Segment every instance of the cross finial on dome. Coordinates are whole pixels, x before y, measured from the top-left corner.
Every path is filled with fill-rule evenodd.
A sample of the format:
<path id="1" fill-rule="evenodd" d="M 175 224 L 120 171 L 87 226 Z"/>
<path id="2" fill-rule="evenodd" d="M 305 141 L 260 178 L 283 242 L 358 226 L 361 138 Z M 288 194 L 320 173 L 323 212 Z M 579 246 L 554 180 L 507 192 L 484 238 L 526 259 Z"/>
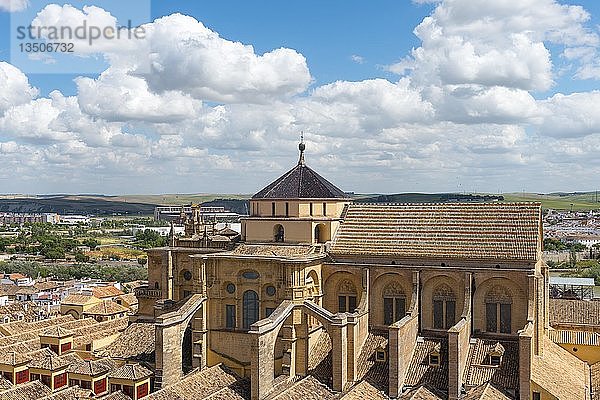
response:
<path id="1" fill-rule="evenodd" d="M 305 146 L 304 139 L 303 131 L 301 131 L 300 143 L 299 144 L 300 155 L 298 164 L 300 165 L 304 165 L 305 164 L 304 157 Z"/>

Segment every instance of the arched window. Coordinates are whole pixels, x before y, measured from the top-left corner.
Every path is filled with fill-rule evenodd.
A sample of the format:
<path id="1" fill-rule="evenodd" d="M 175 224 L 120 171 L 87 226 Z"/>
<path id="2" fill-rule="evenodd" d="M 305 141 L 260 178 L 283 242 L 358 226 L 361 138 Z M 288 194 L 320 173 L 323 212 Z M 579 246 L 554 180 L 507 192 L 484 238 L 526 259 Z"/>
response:
<path id="1" fill-rule="evenodd" d="M 351 280 L 345 278 L 340 284 L 338 288 L 338 312 L 354 312 L 357 306 L 357 292 L 355 287 Z"/>
<path id="2" fill-rule="evenodd" d="M 155 290 L 159 290 L 159 283 L 157 282 L 155 282 L 154 285 Z"/>
<path id="3" fill-rule="evenodd" d="M 243 293 L 243 329 L 249 329 L 252 324 L 258 321 L 259 315 L 259 306 L 258 295 L 255 291 L 249 290 Z"/>
<path id="4" fill-rule="evenodd" d="M 403 318 L 406 313 L 406 296 L 402 288 L 398 282 L 392 282 L 384 287 L 383 292 L 384 318 L 384 324 L 389 325 Z"/>
<path id="5" fill-rule="evenodd" d="M 447 284 L 442 284 L 435 289 L 433 296 L 433 329 L 450 329 L 455 323 L 456 298 L 452 289 Z"/>
<path id="6" fill-rule="evenodd" d="M 285 237 L 284 232 L 284 228 L 282 225 L 278 224 L 274 226 L 274 241 L 277 242 L 284 242 Z"/>
<path id="7" fill-rule="evenodd" d="M 488 291 L 485 297 L 486 313 L 486 331 L 489 332 L 511 333 L 512 331 L 511 319 L 512 297 L 508 290 L 505 287 L 497 285 Z"/>

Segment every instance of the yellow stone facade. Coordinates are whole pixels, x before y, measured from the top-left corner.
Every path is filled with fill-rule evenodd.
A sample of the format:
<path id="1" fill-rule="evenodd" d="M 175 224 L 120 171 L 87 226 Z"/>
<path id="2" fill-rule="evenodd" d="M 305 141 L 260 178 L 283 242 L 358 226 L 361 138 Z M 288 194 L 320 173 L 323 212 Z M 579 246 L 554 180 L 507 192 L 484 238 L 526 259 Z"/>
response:
<path id="1" fill-rule="evenodd" d="M 445 224 L 450 227 L 428 239 L 430 232 L 420 226 L 405 228 L 393 218 L 382 217 L 371 208 L 353 204 L 347 196 L 333 197 L 293 197 L 305 189 L 291 188 L 289 197 L 282 197 L 277 185 L 285 186 L 285 179 L 281 179 L 260 192 L 268 194 L 250 199 L 250 215 L 242 220 L 242 242 L 228 251 L 171 246 L 149 251 L 149 285 L 136 290 L 139 301 L 138 319 L 157 321 L 157 386 L 168 386 L 180 380 L 186 369 L 214 366 L 221 363 L 252 380 L 252 399 L 266 399 L 276 388 L 276 379 L 291 379 L 309 374 L 310 351 L 324 332 L 330 337 L 332 364 L 331 387 L 341 392 L 361 380 L 358 360 L 372 331 L 385 331 L 388 336 L 387 347 L 380 349 L 382 359 L 389 364 L 387 394 L 395 398 L 410 388 L 411 371 L 410 365 L 425 337 L 440 338 L 445 344 L 438 356 L 449 371 L 445 392 L 448 399 L 458 399 L 464 391 L 472 389 L 464 378 L 476 340 L 513 343 L 516 350 L 517 385 L 506 390 L 513 398 L 529 399 L 539 392 L 543 400 L 548 389 L 534 383 L 533 359 L 544 355 L 543 339 L 548 329 L 548 268 L 541 258 L 542 250 L 541 209 L 537 204 L 455 205 L 425 205 L 423 210 L 397 204 L 392 211 L 436 229 Z M 361 251 L 370 236 L 349 224 L 348 209 L 356 215 L 363 213 L 382 239 L 405 235 L 408 244 L 398 242 L 398 249 L 377 251 L 378 241 L 372 242 L 375 250 Z M 344 238 L 357 234 L 356 245 L 335 250 Z M 428 240 L 447 253 L 428 253 L 421 249 Z M 480 229 L 480 233 L 456 241 L 456 237 Z M 305 168 L 302 160 L 288 175 Z M 417 239 L 410 239 L 411 229 L 419 232 Z M 487 214 L 498 217 L 493 221 L 487 221 Z M 317 179 L 316 186 L 330 187 Z M 428 213 L 439 213 L 438 217 L 425 217 Z M 515 220 L 503 220 L 505 213 L 510 216 Z"/>

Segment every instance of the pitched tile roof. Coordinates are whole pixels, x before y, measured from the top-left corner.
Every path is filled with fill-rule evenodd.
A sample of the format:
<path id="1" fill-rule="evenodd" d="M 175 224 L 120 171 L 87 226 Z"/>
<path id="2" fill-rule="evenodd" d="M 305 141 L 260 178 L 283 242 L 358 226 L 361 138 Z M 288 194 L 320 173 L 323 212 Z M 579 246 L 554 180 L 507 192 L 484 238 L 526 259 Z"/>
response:
<path id="1" fill-rule="evenodd" d="M 284 391 L 272 398 L 275 400 L 284 400 L 307 399 L 319 399 L 326 400 L 335 399 L 336 395 L 328 387 L 324 385 L 315 378 L 311 376 L 308 376 L 295 383 Z M 359 398 L 357 397 L 349 397 L 352 398 Z"/>
<path id="2" fill-rule="evenodd" d="M 127 359 L 141 361 L 154 361 L 155 345 L 155 325 L 148 323 L 132 323 L 121 334 L 115 341 L 106 347 L 98 351 L 98 355 L 104 357 L 108 357 L 120 359 Z"/>
<path id="3" fill-rule="evenodd" d="M 91 343 L 96 340 L 101 339 L 118 334 L 126 329 L 128 325 L 128 316 L 93 324 L 93 329 L 85 328 L 79 328 L 77 331 L 77 335 L 74 339 L 74 346 L 77 347 Z"/>
<path id="4" fill-rule="evenodd" d="M 536 203 L 445 203 L 443 204 L 352 204 L 348 206 L 344 220 L 335 236 L 331 251 L 334 256 L 354 255 L 363 256 L 382 256 L 404 258 L 499 260 L 536 262 L 541 243 L 541 233 L 540 224 L 541 206 Z"/>
<path id="5" fill-rule="evenodd" d="M 364 380 L 353 386 L 350 390 L 341 397 L 341 399 L 346 400 L 360 400 L 364 399 L 377 400 L 384 400 L 389 398 L 382 390 L 377 388 L 367 381 Z"/>
<path id="6" fill-rule="evenodd" d="M 403 400 L 441 400 L 445 397 L 438 396 L 434 390 L 432 390 L 424 385 L 420 385 L 420 386 L 413 389 L 407 392 L 400 397 Z"/>
<path id="7" fill-rule="evenodd" d="M 92 289 L 92 293 L 94 297 L 100 298 L 104 298 L 115 297 L 120 296 L 124 294 L 124 292 L 111 285 L 107 285 L 105 286 L 101 286 L 95 287 Z"/>
<path id="8" fill-rule="evenodd" d="M 75 363 L 69 365 L 68 372 L 83 375 L 92 376 L 96 376 L 104 374 L 110 372 L 112 369 L 106 361 L 102 360 L 82 360 L 82 361 Z"/>
<path id="9" fill-rule="evenodd" d="M 70 322 L 76 321 L 70 314 L 65 316 L 60 316 L 52 318 L 29 322 L 25 321 L 17 321 L 5 324 L 2 324 L 2 330 L 6 332 L 9 335 L 16 335 L 21 334 L 27 332 L 39 331 L 49 327 Z"/>
<path id="10" fill-rule="evenodd" d="M 53 326 L 43 331 L 43 332 L 40 336 L 48 337 L 61 338 L 74 335 L 73 334 L 73 332 L 60 326 Z"/>
<path id="11" fill-rule="evenodd" d="M 447 391 L 448 387 L 448 344 L 446 338 L 424 338 L 421 340 L 417 340 L 415 350 L 408 369 L 406 378 L 405 385 L 411 387 L 415 387 L 421 385 L 426 385 L 442 391 Z M 440 355 L 441 361 L 439 366 L 433 366 L 429 364 L 429 355 L 438 345 L 440 348 Z"/>
<path id="12" fill-rule="evenodd" d="M 47 396 L 41 398 L 38 400 L 79 400 L 93 398 L 94 394 L 91 390 L 82 388 L 78 386 L 71 386 L 73 387 L 64 388 L 57 392 Z"/>
<path id="13" fill-rule="evenodd" d="M 83 312 L 84 315 L 100 315 L 102 316 L 111 315 L 128 312 L 129 310 L 128 308 L 118 304 L 111 300 L 103 300 L 103 301 L 93 306 L 89 309 Z"/>
<path id="14" fill-rule="evenodd" d="M 589 326 L 596 325 L 600 325 L 600 301 L 579 300 L 557 299 L 549 299 L 549 321 L 552 326 L 561 325 L 585 325 Z"/>
<path id="15" fill-rule="evenodd" d="M 254 199 L 297 199 L 301 198 L 322 199 L 347 199 L 349 196 L 330 182 L 300 161 L 295 167 L 261 190 L 252 197 Z"/>
<path id="16" fill-rule="evenodd" d="M 388 343 L 387 332 L 383 331 L 379 332 L 375 331 L 371 331 L 365 340 L 357 361 L 358 368 L 357 375 L 357 380 L 366 379 L 374 389 L 380 391 L 387 390 L 389 382 L 389 364 L 386 359 L 386 362 L 376 361 L 376 351 L 380 348 L 386 348 Z"/>
<path id="17" fill-rule="evenodd" d="M 0 356 L 0 364 L 13 366 L 20 365 L 28 363 L 31 359 L 31 357 L 19 352 L 14 351 L 10 351 Z"/>
<path id="18" fill-rule="evenodd" d="M 117 300 L 120 300 L 130 306 L 137 305 L 139 302 L 137 298 L 134 293 L 126 293 L 128 294 L 124 294 L 118 297 Z"/>
<path id="19" fill-rule="evenodd" d="M 75 305 L 82 305 L 86 304 L 95 298 L 93 297 L 95 296 L 80 294 L 71 294 L 67 296 L 61 301 L 62 304 Z"/>
<path id="20" fill-rule="evenodd" d="M 469 348 L 464 376 L 465 385 L 469 387 L 476 387 L 490 382 L 502 388 L 516 390 L 518 389 L 519 381 L 519 351 L 518 342 L 514 341 L 503 341 L 499 344 L 504 348 L 504 353 L 502 357 L 502 363 L 498 366 L 492 366 L 489 360 L 489 354 L 497 348 L 499 342 L 495 340 L 472 339 Z"/>
<path id="21" fill-rule="evenodd" d="M 464 400 L 510 400 L 511 398 L 507 396 L 499 390 L 489 383 L 487 383 L 480 386 L 469 391 L 463 399 Z"/>
<path id="22" fill-rule="evenodd" d="M 101 400 L 130 400 L 132 399 L 121 391 L 117 391 L 102 397 L 98 399 Z"/>
<path id="23" fill-rule="evenodd" d="M 70 365 L 78 363 L 84 360 L 75 352 L 69 352 L 58 356 L 60 357 L 64 360 Z"/>
<path id="24" fill-rule="evenodd" d="M 197 370 L 190 373 L 177 383 L 150 394 L 147 398 L 149 400 L 192 400 L 210 398 L 214 399 L 219 398 L 239 398 L 241 397 L 219 397 L 217 394 L 227 388 L 237 388 L 237 393 L 242 392 L 242 398 L 249 398 L 249 387 L 246 380 L 241 378 L 228 368 L 220 364 L 215 366 L 201 370 Z M 215 395 L 214 398 L 209 396 Z"/>
<path id="25" fill-rule="evenodd" d="M 52 393 L 51 389 L 38 380 L 36 380 L 31 382 L 15 386 L 11 389 L 0 393 L 0 400 L 35 400 L 48 395 Z"/>
<path id="26" fill-rule="evenodd" d="M 48 348 L 45 348 L 31 353 L 28 355 L 32 358 L 28 363 L 29 368 L 33 368 L 42 369 L 46 370 L 53 371 L 59 370 L 68 366 L 69 364 L 67 360 L 58 356 L 58 355 Z"/>
<path id="27" fill-rule="evenodd" d="M 13 387 L 13 384 L 7 379 L 1 376 L 0 377 L 0 391 L 2 391 L 10 389 Z"/>
<path id="28" fill-rule="evenodd" d="M 541 356 L 534 356 L 532 364 L 531 379 L 533 382 L 552 395 L 560 399 L 582 399 L 586 398 L 588 393 L 587 382 L 589 375 L 587 364 L 581 361 L 559 346 L 544 337 L 543 342 L 543 351 Z"/>
<path id="29" fill-rule="evenodd" d="M 126 364 L 121 367 L 113 371 L 109 374 L 109 378 L 113 378 L 126 379 L 135 381 L 147 378 L 153 375 L 152 371 L 151 371 L 144 367 L 139 364 Z"/>

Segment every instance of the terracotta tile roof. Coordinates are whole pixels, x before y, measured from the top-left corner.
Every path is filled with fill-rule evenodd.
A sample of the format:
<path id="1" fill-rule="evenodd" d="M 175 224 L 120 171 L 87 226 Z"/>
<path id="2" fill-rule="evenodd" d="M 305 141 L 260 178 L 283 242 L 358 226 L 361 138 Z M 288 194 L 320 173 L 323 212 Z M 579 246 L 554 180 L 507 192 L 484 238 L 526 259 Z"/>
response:
<path id="1" fill-rule="evenodd" d="M 29 322 L 25 321 L 17 321 L 5 324 L 2 324 L 2 329 L 9 335 L 17 335 L 22 334 L 28 332 L 40 331 L 53 326 L 63 324 L 69 322 L 76 321 L 70 314 L 65 316 L 60 316 L 52 318 Z"/>
<path id="2" fill-rule="evenodd" d="M 103 316 L 112 315 L 128 312 L 130 310 L 128 308 L 118 304 L 111 300 L 103 300 L 103 301 L 93 306 L 89 309 L 83 312 L 84 315 L 99 315 Z"/>
<path id="3" fill-rule="evenodd" d="M 101 400 L 131 400 L 131 398 L 123 393 L 122 391 L 118 391 L 99 398 L 97 399 Z"/>
<path id="4" fill-rule="evenodd" d="M 33 286 L 21 286 L 17 292 L 15 293 L 17 294 L 26 295 L 30 295 L 35 294 L 39 292 L 40 291 Z"/>
<path id="5" fill-rule="evenodd" d="M 13 387 L 12 383 L 5 378 L 1 376 L 0 377 L 0 391 L 2 391 L 10 389 Z"/>
<path id="6" fill-rule="evenodd" d="M 35 287 L 40 291 L 46 291 L 65 286 L 63 285 L 65 284 L 61 282 L 61 283 L 53 281 L 46 281 L 44 282 L 38 282 L 34 283 L 34 287 Z"/>
<path id="7" fill-rule="evenodd" d="M 121 367 L 113 371 L 109 374 L 109 378 L 113 378 L 126 379 L 136 381 L 152 376 L 153 372 L 144 367 L 139 364 L 126 364 Z"/>
<path id="8" fill-rule="evenodd" d="M 92 292 L 93 296 L 94 296 L 101 299 L 106 298 L 110 298 L 119 296 L 124 295 L 124 292 L 111 285 L 106 285 L 108 286 L 100 286 L 92 288 Z"/>
<path id="9" fill-rule="evenodd" d="M 549 321 L 552 326 L 569 325 L 600 325 L 600 301 L 578 300 L 556 299 L 549 299 Z"/>
<path id="10" fill-rule="evenodd" d="M 10 283 L 12 284 L 0 284 L 0 295 L 13 296 L 15 296 L 20 287 L 15 284 Z"/>
<path id="11" fill-rule="evenodd" d="M 533 356 L 531 380 L 553 396 L 560 399 L 585 399 L 588 393 L 587 382 L 589 375 L 587 364 L 579 360 L 568 352 L 544 337 L 542 356 Z"/>
<path id="12" fill-rule="evenodd" d="M 426 385 L 441 391 L 447 391 L 448 387 L 448 346 L 447 339 L 443 338 L 418 338 L 416 347 L 408 369 L 406 378 L 405 385 L 411 387 L 415 387 L 421 385 Z M 441 362 L 439 366 L 433 366 L 429 365 L 429 354 L 439 345 Z"/>
<path id="13" fill-rule="evenodd" d="M 24 341 L 15 343 L 1 347 L 0 348 L 0 357 L 12 352 L 16 352 L 19 354 L 24 354 L 29 353 L 33 351 L 39 350 L 40 344 L 39 338 L 35 339 Z"/>
<path id="14" fill-rule="evenodd" d="M 248 380 L 243 379 L 231 385 L 216 392 L 205 398 L 207 400 L 246 400 L 250 398 L 250 384 Z"/>
<path id="15" fill-rule="evenodd" d="M 0 356 L 0 364 L 13 366 L 20 365 L 28 363 L 32 358 L 20 352 L 10 351 Z"/>
<path id="16" fill-rule="evenodd" d="M 94 377 L 100 375 L 110 372 L 112 370 L 108 364 L 102 360 L 83 360 L 76 363 L 70 364 L 68 370 L 69 373 L 73 373 L 90 376 Z"/>
<path id="17" fill-rule="evenodd" d="M 409 391 L 404 394 L 400 397 L 403 400 L 441 400 L 445 397 L 438 396 L 434 390 L 431 390 L 424 385 L 422 385 Z"/>
<path id="18" fill-rule="evenodd" d="M 51 389 L 38 380 L 15 386 L 11 389 L 0 393 L 0 400 L 36 400 L 47 395 L 51 394 Z"/>
<path id="19" fill-rule="evenodd" d="M 300 198 L 323 199 L 346 199 L 350 197 L 330 182 L 321 176 L 302 162 L 254 195 L 251 199 L 296 199 Z"/>
<path id="20" fill-rule="evenodd" d="M 329 386 L 332 386 L 332 344 L 331 339 L 324 328 L 316 339 L 309 352 L 309 359 L 308 363 L 309 373 L 321 382 Z"/>
<path id="21" fill-rule="evenodd" d="M 389 364 L 386 359 L 386 362 L 376 361 L 376 351 L 380 348 L 386 349 L 388 343 L 387 332 L 384 331 L 380 332 L 371 331 L 367 337 L 359 355 L 358 362 L 357 380 L 365 380 L 376 389 L 380 391 L 384 391 L 388 389 L 389 377 Z"/>
<path id="22" fill-rule="evenodd" d="M 113 343 L 97 352 L 98 356 L 120 359 L 128 359 L 140 361 L 154 361 L 155 347 L 155 325 L 148 323 L 131 323 Z"/>
<path id="23" fill-rule="evenodd" d="M 96 340 L 101 339 L 118 334 L 126 329 L 128 325 L 128 316 L 94 324 L 92 329 L 89 327 L 80 328 L 75 330 L 76 336 L 74 339 L 74 346 L 77 347 L 91 343 Z"/>
<path id="24" fill-rule="evenodd" d="M 464 400 L 510 400 L 511 398 L 507 396 L 499 390 L 489 383 L 487 383 L 480 386 L 469 391 L 463 399 Z"/>
<path id="25" fill-rule="evenodd" d="M 563 330 L 556 330 L 550 329 L 548 332 L 549 339 L 558 344 L 586 345 L 593 346 L 600 346 L 600 333 L 587 331 Z"/>
<path id="26" fill-rule="evenodd" d="M 70 365 L 78 363 L 84 360 L 75 352 L 69 352 L 58 356 L 61 358 Z"/>
<path id="27" fill-rule="evenodd" d="M 32 302 L 15 302 L 4 306 L 0 306 L 0 321 L 4 321 L 4 317 L 8 316 L 11 321 L 17 320 L 21 318 L 26 322 L 31 321 L 37 319 L 37 314 L 42 311 L 39 306 Z M 3 329 L 8 324 L 2 324 Z"/>
<path id="28" fill-rule="evenodd" d="M 147 398 L 149 400 L 170 400 L 174 399 L 189 400 L 205 399 L 227 388 L 237 388 L 241 390 L 245 387 L 247 387 L 248 392 L 242 394 L 243 398 L 249 398 L 249 385 L 244 384 L 246 381 L 242 379 L 229 369 L 222 365 L 217 365 L 212 367 L 201 370 L 197 370 L 190 373 L 177 383 L 150 394 Z M 218 396 L 213 398 L 219 398 Z"/>
<path id="29" fill-rule="evenodd" d="M 382 390 L 372 385 L 366 381 L 362 381 L 352 387 L 348 392 L 342 395 L 341 399 L 346 400 L 360 400 L 364 399 L 377 400 L 382 400 L 389 399 Z"/>
<path id="30" fill-rule="evenodd" d="M 73 335 L 73 332 L 60 326 L 53 326 L 43 331 L 43 332 L 40 336 L 48 337 L 61 338 L 67 337 Z"/>
<path id="31" fill-rule="evenodd" d="M 518 342 L 514 341 L 502 341 L 501 343 L 496 340 L 472 339 L 469 348 L 466 366 L 463 379 L 467 387 L 476 387 L 489 382 L 494 384 L 499 388 L 517 390 L 519 383 L 519 351 Z M 489 359 L 490 352 L 496 349 L 498 342 L 504 348 L 504 352 L 500 366 L 492 366 Z"/>
<path id="32" fill-rule="evenodd" d="M 297 399 L 316 400 L 327 400 L 336 398 L 336 395 L 328 387 L 324 385 L 315 378 L 311 376 L 308 376 L 295 383 L 284 391 L 272 398 L 275 400 L 293 400 Z"/>
<path id="33" fill-rule="evenodd" d="M 61 390 L 48 396 L 43 397 L 39 400 L 76 400 L 89 399 L 94 397 L 94 393 L 90 390 L 81 388 L 78 386 L 73 386 Z"/>
<path id="34" fill-rule="evenodd" d="M 591 366 L 591 382 L 593 397 L 592 395 L 592 400 L 600 400 L 600 362 L 597 362 Z"/>
<path id="35" fill-rule="evenodd" d="M 118 297 L 117 300 L 121 300 L 125 303 L 131 306 L 133 305 L 137 305 L 139 302 L 137 298 L 134 293 L 126 293 L 128 294 L 124 294 Z"/>
<path id="36" fill-rule="evenodd" d="M 88 303 L 89 301 L 94 299 L 94 296 L 81 294 L 71 294 L 67 296 L 61 301 L 61 304 L 76 305 L 83 305 Z"/>
<path id="37" fill-rule="evenodd" d="M 541 240 L 540 222 L 541 208 L 537 203 L 447 203 L 443 204 L 401 204 L 389 205 L 353 204 L 348 207 L 344 221 L 336 233 L 330 253 L 336 256 L 381 256 L 405 258 L 448 259 L 467 259 L 498 261 L 503 260 L 536 261 Z"/>
<path id="38" fill-rule="evenodd" d="M 28 354 L 32 358 L 28 363 L 29 368 L 34 368 L 47 370 L 52 371 L 63 369 L 69 365 L 68 361 L 58 356 L 58 355 L 48 348 L 45 348 Z"/>

